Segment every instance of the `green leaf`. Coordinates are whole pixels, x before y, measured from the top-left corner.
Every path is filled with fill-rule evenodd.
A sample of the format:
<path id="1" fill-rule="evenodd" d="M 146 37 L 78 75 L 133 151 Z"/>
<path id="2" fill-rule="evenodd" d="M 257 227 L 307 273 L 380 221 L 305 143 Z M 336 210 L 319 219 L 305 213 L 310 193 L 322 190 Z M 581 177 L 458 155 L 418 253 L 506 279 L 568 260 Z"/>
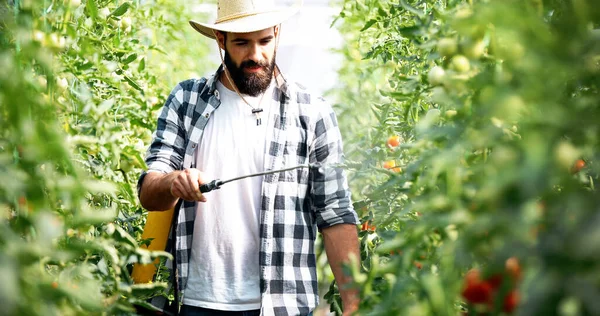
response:
<path id="1" fill-rule="evenodd" d="M 416 26 L 409 26 L 407 27 L 402 27 L 398 29 L 398 32 L 402 35 L 406 37 L 414 37 L 420 35 L 421 29 L 420 27 Z"/>
<path id="2" fill-rule="evenodd" d="M 161 312 L 163 312 L 157 308 L 153 305 L 145 301 L 139 299 L 134 301 L 134 304 L 138 306 L 142 307 L 150 311 Z"/>
<path id="3" fill-rule="evenodd" d="M 361 32 L 362 32 L 368 29 L 377 22 L 379 21 L 375 19 L 372 19 L 368 21 L 365 25 L 360 31 Z"/>
<path id="4" fill-rule="evenodd" d="M 149 48 L 157 51 L 165 55 L 168 55 L 166 51 L 161 48 L 161 47 L 155 45 L 150 47 Z"/>
<path id="5" fill-rule="evenodd" d="M 129 2 L 126 2 L 124 3 L 113 11 L 111 12 L 109 16 L 119 17 L 126 13 L 127 11 L 130 7 L 131 6 Z"/>
<path id="6" fill-rule="evenodd" d="M 114 104 L 115 100 L 114 98 L 110 98 L 110 99 L 105 100 L 102 102 L 100 104 L 97 109 L 97 113 L 100 114 L 102 114 L 109 110 Z"/>
<path id="7" fill-rule="evenodd" d="M 121 227 L 117 225 L 116 224 L 115 229 L 115 231 L 119 234 L 117 235 L 115 234 L 113 238 L 127 243 L 135 248 L 139 247 L 135 239 L 126 231 Z"/>
<path id="8" fill-rule="evenodd" d="M 405 0 L 401 0 L 400 2 L 400 6 L 406 10 L 418 16 L 418 17 L 422 17 L 424 13 L 415 8 L 408 4 Z"/>
<path id="9" fill-rule="evenodd" d="M 139 63 L 138 68 L 137 67 L 138 72 L 142 72 L 145 68 L 145 58 L 142 58 Z"/>
<path id="10" fill-rule="evenodd" d="M 129 55 L 122 61 L 124 64 L 128 64 L 136 60 L 138 56 L 136 53 L 133 53 Z"/>
<path id="11" fill-rule="evenodd" d="M 124 76 L 124 79 L 135 89 L 143 93 L 143 91 L 139 85 L 130 78 L 128 76 Z"/>
<path id="12" fill-rule="evenodd" d="M 98 9 L 95 3 L 95 0 L 88 0 L 86 3 L 86 4 L 85 8 L 89 16 L 93 17 L 94 19 L 97 18 L 98 14 Z"/>
<path id="13" fill-rule="evenodd" d="M 75 216 L 72 219 L 70 223 L 71 227 L 75 227 L 91 225 L 97 225 L 109 222 L 114 220 L 117 212 L 115 208 L 105 208 L 107 209 L 83 210 Z"/>
<path id="14" fill-rule="evenodd" d="M 163 282 L 156 282 L 158 283 L 140 284 L 134 284 L 130 286 L 131 293 L 132 293 L 134 297 L 136 297 L 148 295 L 153 293 L 159 290 L 164 290 L 168 288 L 168 284 Z"/>

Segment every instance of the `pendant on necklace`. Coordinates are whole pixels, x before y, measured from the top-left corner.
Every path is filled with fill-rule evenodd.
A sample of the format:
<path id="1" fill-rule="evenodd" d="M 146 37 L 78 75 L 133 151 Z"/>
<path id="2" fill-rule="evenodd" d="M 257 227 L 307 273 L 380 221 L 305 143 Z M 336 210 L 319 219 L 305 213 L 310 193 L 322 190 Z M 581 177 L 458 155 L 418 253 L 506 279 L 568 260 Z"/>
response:
<path id="1" fill-rule="evenodd" d="M 261 125 L 262 122 L 261 121 L 260 113 L 263 112 L 263 109 L 259 108 L 255 109 L 252 109 L 252 113 L 256 115 L 257 121 L 257 126 Z"/>

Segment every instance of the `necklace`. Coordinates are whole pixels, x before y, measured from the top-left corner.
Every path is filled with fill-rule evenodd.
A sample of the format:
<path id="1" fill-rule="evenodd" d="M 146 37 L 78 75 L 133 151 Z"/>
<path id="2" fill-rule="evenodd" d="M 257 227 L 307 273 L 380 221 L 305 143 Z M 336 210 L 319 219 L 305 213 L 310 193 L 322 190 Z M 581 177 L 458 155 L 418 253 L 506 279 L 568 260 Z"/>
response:
<path id="1" fill-rule="evenodd" d="M 252 114 L 255 114 L 257 121 L 257 126 L 261 125 L 262 123 L 261 116 L 261 112 L 263 112 L 263 110 L 260 106 L 264 97 L 264 95 L 268 92 L 271 85 L 271 83 L 262 94 L 260 98 L 256 108 L 254 107 L 242 96 L 237 87 L 232 81 L 230 77 L 228 69 L 224 66 L 224 70 L 227 78 L 230 84 L 238 95 L 243 101 L 245 103 L 252 109 Z"/>
<path id="2" fill-rule="evenodd" d="M 257 105 L 257 108 L 255 108 L 243 98 L 242 99 L 246 104 L 252 108 L 252 113 L 256 115 L 257 122 L 257 126 L 261 125 L 261 119 L 260 115 L 263 110 L 260 106 L 265 95 L 269 89 L 269 86 L 262 94 Z"/>

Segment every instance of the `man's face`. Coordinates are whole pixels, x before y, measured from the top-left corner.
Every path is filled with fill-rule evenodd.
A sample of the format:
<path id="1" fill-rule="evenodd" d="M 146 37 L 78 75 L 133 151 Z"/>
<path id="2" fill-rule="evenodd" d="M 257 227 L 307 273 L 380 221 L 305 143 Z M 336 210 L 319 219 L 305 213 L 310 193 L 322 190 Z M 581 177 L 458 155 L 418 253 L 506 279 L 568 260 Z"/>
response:
<path id="1" fill-rule="evenodd" d="M 220 43 L 224 42 L 225 53 L 224 62 L 230 73 L 233 81 L 241 93 L 253 96 L 257 96 L 264 92 L 268 87 L 272 79 L 275 62 L 275 39 L 276 33 L 275 28 L 270 28 L 250 33 L 230 33 L 217 35 Z"/>

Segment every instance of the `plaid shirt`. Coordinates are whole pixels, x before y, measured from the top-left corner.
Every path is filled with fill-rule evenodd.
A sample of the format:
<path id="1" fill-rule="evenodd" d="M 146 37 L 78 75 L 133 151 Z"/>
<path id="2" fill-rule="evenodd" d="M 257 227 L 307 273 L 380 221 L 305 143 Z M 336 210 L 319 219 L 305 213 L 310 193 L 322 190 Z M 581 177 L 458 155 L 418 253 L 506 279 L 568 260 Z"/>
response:
<path id="1" fill-rule="evenodd" d="M 345 174 L 341 168 L 326 167 L 294 170 L 264 176 L 261 199 L 260 220 L 260 283 L 262 315 L 308 315 L 318 304 L 318 288 L 314 244 L 318 229 L 342 223 L 359 224 L 358 218 L 353 208 Z M 336 164 L 343 160 L 342 142 L 335 115 L 330 105 L 321 98 L 315 97 L 298 85 L 290 85 L 279 73 L 271 105 L 270 118 L 262 120 L 273 128 L 267 134 L 264 170 L 271 170 L 309 163 Z M 215 85 L 223 69 L 219 69 L 210 79 L 192 79 L 179 83 L 169 96 L 158 120 L 158 126 L 146 158 L 148 169 L 165 173 L 195 167 L 194 153 L 203 135 L 203 130 L 212 114 L 220 105 L 220 97 Z M 177 220 L 176 237 L 176 274 L 181 295 L 186 286 L 197 203 L 184 201 Z M 152 303 L 163 310 L 167 301 L 163 297 L 156 297 Z M 167 261 L 167 268 L 172 267 L 172 263 Z M 140 179 L 141 186 L 145 172 Z"/>

